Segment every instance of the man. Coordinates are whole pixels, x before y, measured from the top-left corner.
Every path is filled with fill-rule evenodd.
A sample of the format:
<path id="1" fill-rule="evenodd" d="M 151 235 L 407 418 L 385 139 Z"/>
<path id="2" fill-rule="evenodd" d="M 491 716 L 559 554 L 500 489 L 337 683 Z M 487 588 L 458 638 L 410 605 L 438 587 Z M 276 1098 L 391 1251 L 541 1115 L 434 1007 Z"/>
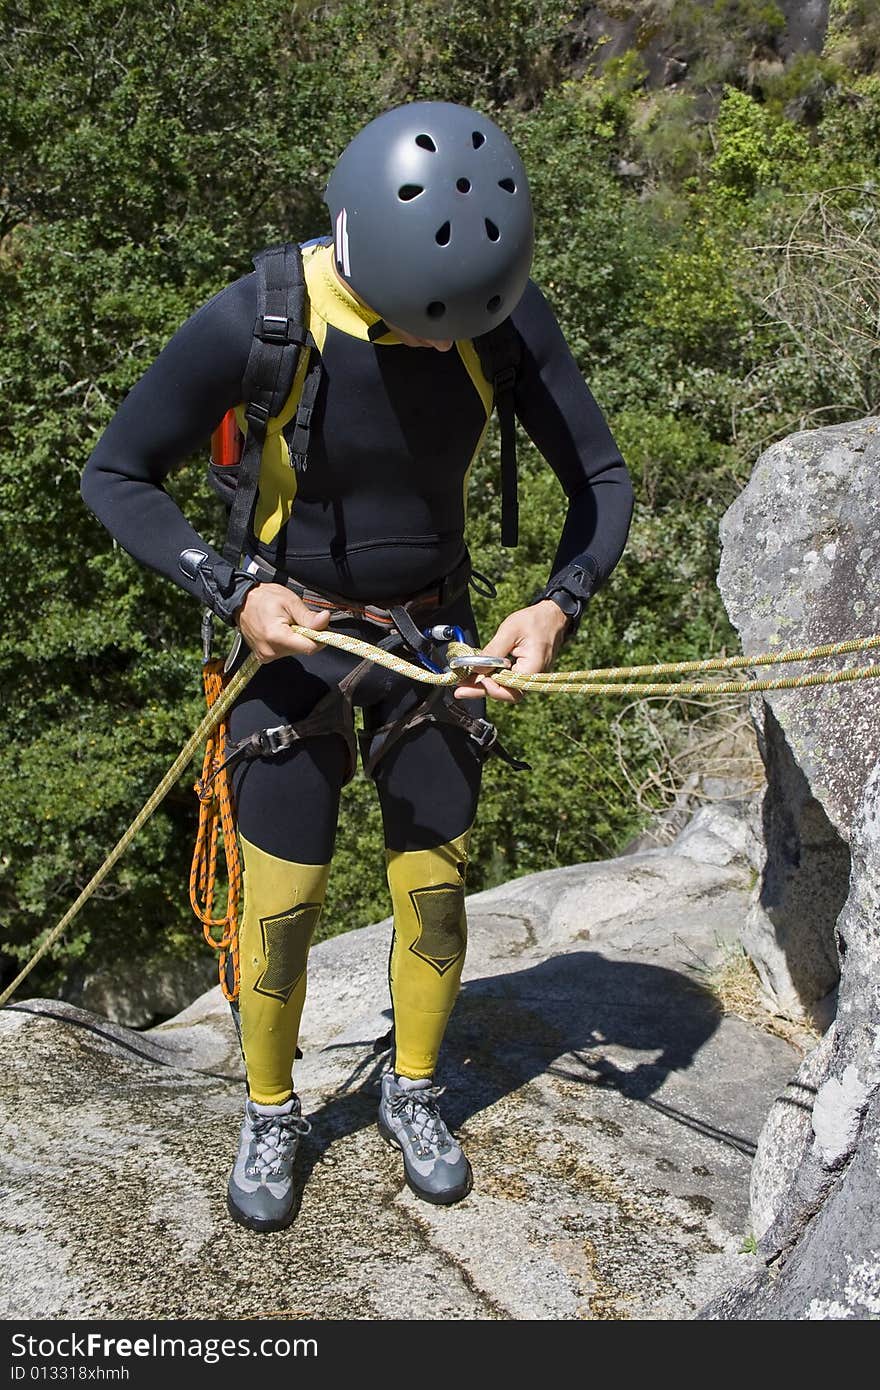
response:
<path id="1" fill-rule="evenodd" d="M 247 547 L 238 564 L 225 562 L 190 526 L 161 485 L 170 470 L 202 443 L 229 409 L 240 403 L 257 308 L 256 276 L 245 276 L 205 305 L 180 329 L 120 407 L 89 460 L 82 483 L 84 500 L 131 555 L 185 587 L 233 625 L 262 664 L 231 712 L 230 743 L 237 752 L 235 798 L 246 885 L 240 935 L 240 1022 L 249 1093 L 227 1200 L 233 1218 L 254 1230 L 278 1230 L 293 1216 L 292 1169 L 299 1136 L 307 1130 L 291 1074 L 305 993 L 307 952 L 324 900 L 342 785 L 354 772 L 353 704 L 363 709 L 362 755 L 381 802 L 394 924 L 389 974 L 394 1020 L 394 1063 L 382 1080 L 379 1131 L 402 1152 L 406 1180 L 419 1197 L 445 1205 L 466 1196 L 473 1178 L 468 1160 L 441 1118 L 434 1075 L 444 1031 L 458 988 L 465 951 L 464 881 L 483 761 L 494 744 L 483 701 L 520 699 L 486 675 L 464 677 L 451 698 L 428 698 L 415 682 L 292 633 L 289 625 L 337 629 L 401 650 L 440 653 L 454 626 L 476 647 L 464 533 L 467 477 L 492 411 L 492 392 L 473 342 L 510 317 L 520 343 L 514 397 L 518 417 L 563 484 L 569 506 L 547 588 L 535 600 L 505 618 L 485 650 L 526 673 L 549 669 L 588 599 L 617 563 L 626 539 L 633 500 L 625 465 L 544 299 L 528 278 L 533 248 L 533 217 L 525 169 L 507 137 L 480 113 L 447 103 L 417 103 L 386 112 L 361 131 L 340 158 L 325 192 L 335 235 L 303 249 L 311 336 L 286 407 L 267 429 Z M 293 468 L 290 441 L 303 426 L 309 435 L 308 467 Z"/>

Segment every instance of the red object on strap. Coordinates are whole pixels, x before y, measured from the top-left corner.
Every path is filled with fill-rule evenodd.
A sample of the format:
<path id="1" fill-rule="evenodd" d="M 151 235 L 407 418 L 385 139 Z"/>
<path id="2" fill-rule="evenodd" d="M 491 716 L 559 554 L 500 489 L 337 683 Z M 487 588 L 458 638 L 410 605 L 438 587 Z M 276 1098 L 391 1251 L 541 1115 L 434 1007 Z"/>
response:
<path id="1" fill-rule="evenodd" d="M 239 464 L 243 450 L 243 438 L 236 419 L 235 411 L 231 409 L 226 414 L 211 437 L 211 460 L 213 464 L 224 467 Z"/>

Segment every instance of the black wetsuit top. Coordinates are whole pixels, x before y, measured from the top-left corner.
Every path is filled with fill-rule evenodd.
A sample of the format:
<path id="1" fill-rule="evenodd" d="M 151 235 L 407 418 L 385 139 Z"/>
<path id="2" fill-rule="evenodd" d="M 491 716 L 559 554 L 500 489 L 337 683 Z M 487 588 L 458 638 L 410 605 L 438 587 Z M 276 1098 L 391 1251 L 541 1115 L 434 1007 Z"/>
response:
<path id="1" fill-rule="evenodd" d="M 323 379 L 313 419 L 308 470 L 297 476 L 276 436 L 274 463 L 264 455 L 255 525 L 257 553 L 277 568 L 315 588 L 371 602 L 416 593 L 444 576 L 463 555 L 467 474 L 482 438 L 492 399 L 470 343 L 459 343 L 448 353 L 402 345 L 391 333 L 371 343 L 366 331 L 378 318 L 351 297 L 332 272 L 332 248 L 320 244 L 305 256 L 313 329 L 323 363 Z M 183 325 L 121 404 L 90 457 L 82 481 L 83 500 L 133 557 L 202 598 L 198 583 L 182 573 L 177 560 L 186 548 L 216 553 L 193 529 L 162 485 L 169 471 L 205 442 L 227 410 L 239 404 L 256 311 L 256 277 L 251 274 L 226 287 Z M 516 415 L 560 480 L 569 502 L 550 576 L 582 558 L 601 584 L 616 564 L 625 544 L 632 507 L 632 487 L 619 451 L 540 290 L 531 282 L 512 318 L 523 344 L 515 394 Z"/>

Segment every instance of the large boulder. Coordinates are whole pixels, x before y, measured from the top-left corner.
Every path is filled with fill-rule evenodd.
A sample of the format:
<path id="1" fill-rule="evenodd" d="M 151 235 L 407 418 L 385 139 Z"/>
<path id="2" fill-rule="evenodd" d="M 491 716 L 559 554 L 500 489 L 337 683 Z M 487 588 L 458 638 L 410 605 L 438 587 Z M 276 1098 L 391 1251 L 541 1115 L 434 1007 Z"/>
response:
<path id="1" fill-rule="evenodd" d="M 83 970 L 68 981 L 63 993 L 65 1001 L 133 1029 L 143 1029 L 157 1021 L 177 1014 L 217 980 L 217 964 L 205 955 L 193 961 L 160 954 L 143 961 L 136 959 L 119 961 L 114 966 Z"/>
<path id="2" fill-rule="evenodd" d="M 877 507 L 880 458 L 880 419 L 797 434 L 772 447 L 759 458 L 749 483 L 722 520 L 719 588 L 747 655 L 812 647 L 826 642 L 874 635 L 880 613 L 880 520 Z M 863 682 L 768 693 L 754 708 L 760 746 L 768 774 L 763 810 L 766 858 L 747 926 L 747 946 L 767 988 L 784 1012 L 796 1017 L 811 1013 L 835 988 L 840 969 L 833 930 L 849 888 L 849 840 L 868 777 L 880 754 L 880 682 Z M 803 673 L 803 667 L 773 668 L 773 674 Z M 850 662 L 870 664 L 864 652 Z"/>
<path id="3" fill-rule="evenodd" d="M 744 937 L 763 980 L 780 1010 L 793 1016 L 837 1014 L 833 1029 L 803 1065 L 772 1112 L 760 1138 L 752 1181 L 752 1218 L 765 1268 L 749 1285 L 704 1310 L 707 1317 L 865 1318 L 876 1315 L 880 1291 L 876 1214 L 880 1191 L 875 1148 L 880 1062 L 877 1041 L 880 1016 L 880 681 L 867 681 L 767 693 L 753 705 L 768 781 L 764 802 L 765 854 Z M 748 486 L 722 521 L 721 593 L 747 654 L 807 648 L 821 643 L 874 635 L 880 613 L 880 420 L 873 418 L 792 436 L 761 455 Z M 862 652 L 849 663 L 868 666 L 871 657 Z"/>

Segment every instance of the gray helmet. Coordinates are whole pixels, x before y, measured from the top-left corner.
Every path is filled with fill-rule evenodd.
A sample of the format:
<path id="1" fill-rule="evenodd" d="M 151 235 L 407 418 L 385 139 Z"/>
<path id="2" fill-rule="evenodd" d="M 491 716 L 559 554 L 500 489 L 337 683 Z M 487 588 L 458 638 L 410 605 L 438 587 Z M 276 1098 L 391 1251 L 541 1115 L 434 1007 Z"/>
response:
<path id="1" fill-rule="evenodd" d="M 356 293 L 388 322 L 417 337 L 442 340 L 474 337 L 489 330 L 514 309 L 526 286 L 534 247 L 533 215 L 525 168 L 509 139 L 492 121 L 468 107 L 442 102 L 418 102 L 395 108 L 374 119 L 348 145 L 330 176 L 325 195 L 334 223 L 337 268 Z"/>

